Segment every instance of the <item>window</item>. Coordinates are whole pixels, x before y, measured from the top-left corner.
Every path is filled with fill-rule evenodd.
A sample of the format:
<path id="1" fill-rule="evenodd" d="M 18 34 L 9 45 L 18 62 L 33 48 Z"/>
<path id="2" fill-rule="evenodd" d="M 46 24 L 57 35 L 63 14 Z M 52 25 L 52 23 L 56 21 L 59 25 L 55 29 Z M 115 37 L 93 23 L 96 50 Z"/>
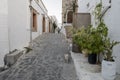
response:
<path id="1" fill-rule="evenodd" d="M 32 30 L 33 32 L 37 32 L 37 14 L 33 12 L 33 25 Z"/>

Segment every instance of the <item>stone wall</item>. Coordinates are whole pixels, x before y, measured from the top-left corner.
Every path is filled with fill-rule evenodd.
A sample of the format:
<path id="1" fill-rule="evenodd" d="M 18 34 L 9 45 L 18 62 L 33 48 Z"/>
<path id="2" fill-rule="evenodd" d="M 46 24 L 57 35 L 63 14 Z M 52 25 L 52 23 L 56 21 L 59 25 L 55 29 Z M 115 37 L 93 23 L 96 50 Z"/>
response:
<path id="1" fill-rule="evenodd" d="M 76 1 L 74 0 L 62 0 L 62 22 L 63 24 L 66 20 L 66 15 L 68 11 L 72 11 L 73 9 L 72 4 L 73 6 L 73 1 Z"/>

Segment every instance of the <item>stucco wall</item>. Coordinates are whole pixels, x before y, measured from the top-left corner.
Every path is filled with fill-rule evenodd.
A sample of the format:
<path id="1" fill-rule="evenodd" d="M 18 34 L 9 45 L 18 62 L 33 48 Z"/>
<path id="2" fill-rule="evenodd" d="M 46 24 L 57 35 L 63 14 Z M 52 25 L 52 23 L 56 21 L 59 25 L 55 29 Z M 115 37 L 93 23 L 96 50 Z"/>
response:
<path id="1" fill-rule="evenodd" d="M 7 0 L 1 0 L 0 3 L 0 66 L 3 66 L 4 62 L 3 64 L 3 58 L 5 54 L 9 52 L 8 39 L 8 18 L 7 20 L 8 16 L 8 11 Z"/>

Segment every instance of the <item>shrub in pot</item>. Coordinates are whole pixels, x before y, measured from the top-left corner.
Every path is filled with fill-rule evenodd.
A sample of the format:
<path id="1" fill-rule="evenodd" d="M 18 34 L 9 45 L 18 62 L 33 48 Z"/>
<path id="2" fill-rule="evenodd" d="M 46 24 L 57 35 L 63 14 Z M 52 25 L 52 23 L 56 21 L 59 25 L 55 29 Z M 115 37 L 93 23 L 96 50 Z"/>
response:
<path id="1" fill-rule="evenodd" d="M 91 27 L 90 32 L 88 35 L 88 39 L 86 48 L 89 50 L 88 61 L 90 64 L 96 64 L 97 60 L 97 55 L 102 52 L 103 52 L 104 48 L 104 39 L 107 35 L 108 30 L 106 26 L 102 23 L 101 23 L 97 26 L 99 27 L 93 28 L 95 27 Z"/>
<path id="2" fill-rule="evenodd" d="M 89 51 L 88 58 L 88 62 L 91 64 L 96 64 L 97 60 L 97 55 L 104 50 L 102 38 L 99 34 L 95 33 L 96 34 L 92 34 L 90 35 L 91 39 L 89 39 L 90 43 L 88 44 L 87 48 Z"/>
<path id="3" fill-rule="evenodd" d="M 80 48 L 74 41 L 72 44 L 72 51 L 76 53 L 82 52 L 80 50 Z"/>
<path id="4" fill-rule="evenodd" d="M 81 29 L 74 29 L 73 31 L 73 35 L 72 39 L 73 43 L 72 51 L 75 52 L 79 52 L 77 53 L 82 52 L 81 50 L 81 46 L 83 38 L 83 36 L 82 36 L 84 33 L 84 27 L 79 28 Z"/>
<path id="5" fill-rule="evenodd" d="M 102 0 L 99 1 L 101 2 L 97 4 L 95 8 L 94 13 L 95 19 L 98 25 L 98 31 L 102 33 L 102 38 L 104 39 L 102 39 L 104 47 L 103 50 L 104 48 L 104 55 L 103 53 L 104 57 L 104 60 L 102 62 L 102 75 L 105 80 L 114 80 L 115 79 L 116 71 L 116 65 L 114 60 L 112 56 L 112 51 L 114 46 L 118 44 L 119 44 L 119 42 L 113 41 L 111 43 L 110 38 L 107 38 L 108 30 L 106 26 L 106 25 L 102 19 L 102 14 L 101 16 L 102 10 L 102 6 L 103 8 L 102 4 Z"/>
<path id="6" fill-rule="evenodd" d="M 96 56 L 100 54 L 100 53 L 104 51 L 105 47 L 104 46 L 104 42 L 108 34 L 108 29 L 106 25 L 102 19 L 101 17 L 102 5 L 102 0 L 100 1 L 101 2 L 97 4 L 94 10 L 94 14 L 93 14 L 95 18 L 96 29 L 95 27 L 92 27 L 90 30 L 89 37 L 89 41 L 90 41 L 88 46 L 87 47 L 88 51 L 89 49 L 91 53 L 89 53 L 88 60 L 89 63 L 94 64 L 97 62 L 97 57 Z M 94 57 L 94 58 L 90 56 L 93 55 Z M 91 60 L 92 59 L 94 60 Z M 92 62 L 93 61 L 95 62 Z"/>
<path id="7" fill-rule="evenodd" d="M 78 44 L 79 35 L 79 31 L 75 29 L 73 30 L 72 43 L 72 51 L 77 53 L 82 52 L 80 50 L 80 46 Z"/>
<path id="8" fill-rule="evenodd" d="M 88 44 L 89 46 L 90 39 L 89 41 L 90 30 L 92 26 L 88 26 L 87 28 L 83 27 L 81 30 L 81 35 L 79 35 L 79 40 L 78 45 L 82 46 L 81 47 L 82 52 L 85 56 L 86 57 L 89 55 L 87 54 L 91 52 L 87 49 Z"/>
<path id="9" fill-rule="evenodd" d="M 112 41 L 111 43 L 110 38 L 108 38 L 105 40 L 104 47 L 105 45 L 105 50 L 103 56 L 104 54 L 104 60 L 102 62 L 102 70 L 101 74 L 102 72 L 102 77 L 106 80 L 114 80 L 116 77 L 116 65 L 115 60 L 114 60 L 112 55 L 113 47 L 116 45 L 120 43 L 120 42 L 114 41 Z"/>

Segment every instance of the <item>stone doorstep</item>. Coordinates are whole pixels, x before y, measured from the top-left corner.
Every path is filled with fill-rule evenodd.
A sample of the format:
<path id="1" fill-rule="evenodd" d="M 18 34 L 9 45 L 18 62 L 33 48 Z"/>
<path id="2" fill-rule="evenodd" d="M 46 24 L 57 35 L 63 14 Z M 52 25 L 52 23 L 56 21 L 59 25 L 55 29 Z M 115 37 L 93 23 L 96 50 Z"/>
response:
<path id="1" fill-rule="evenodd" d="M 93 65 L 89 64 L 86 57 L 84 57 L 84 55 L 77 53 L 76 54 L 71 51 L 70 54 L 71 52 L 71 56 L 74 62 L 74 63 L 76 70 L 77 75 L 79 79 L 80 80 L 104 80 L 101 75 L 100 69 L 101 70 L 100 68 L 102 68 L 98 65 Z"/>
<path id="2" fill-rule="evenodd" d="M 23 51 L 15 51 L 15 52 L 11 54 L 7 54 L 5 58 L 5 60 L 7 64 L 8 65 L 12 65 L 16 63 L 16 62 L 23 53 Z"/>

